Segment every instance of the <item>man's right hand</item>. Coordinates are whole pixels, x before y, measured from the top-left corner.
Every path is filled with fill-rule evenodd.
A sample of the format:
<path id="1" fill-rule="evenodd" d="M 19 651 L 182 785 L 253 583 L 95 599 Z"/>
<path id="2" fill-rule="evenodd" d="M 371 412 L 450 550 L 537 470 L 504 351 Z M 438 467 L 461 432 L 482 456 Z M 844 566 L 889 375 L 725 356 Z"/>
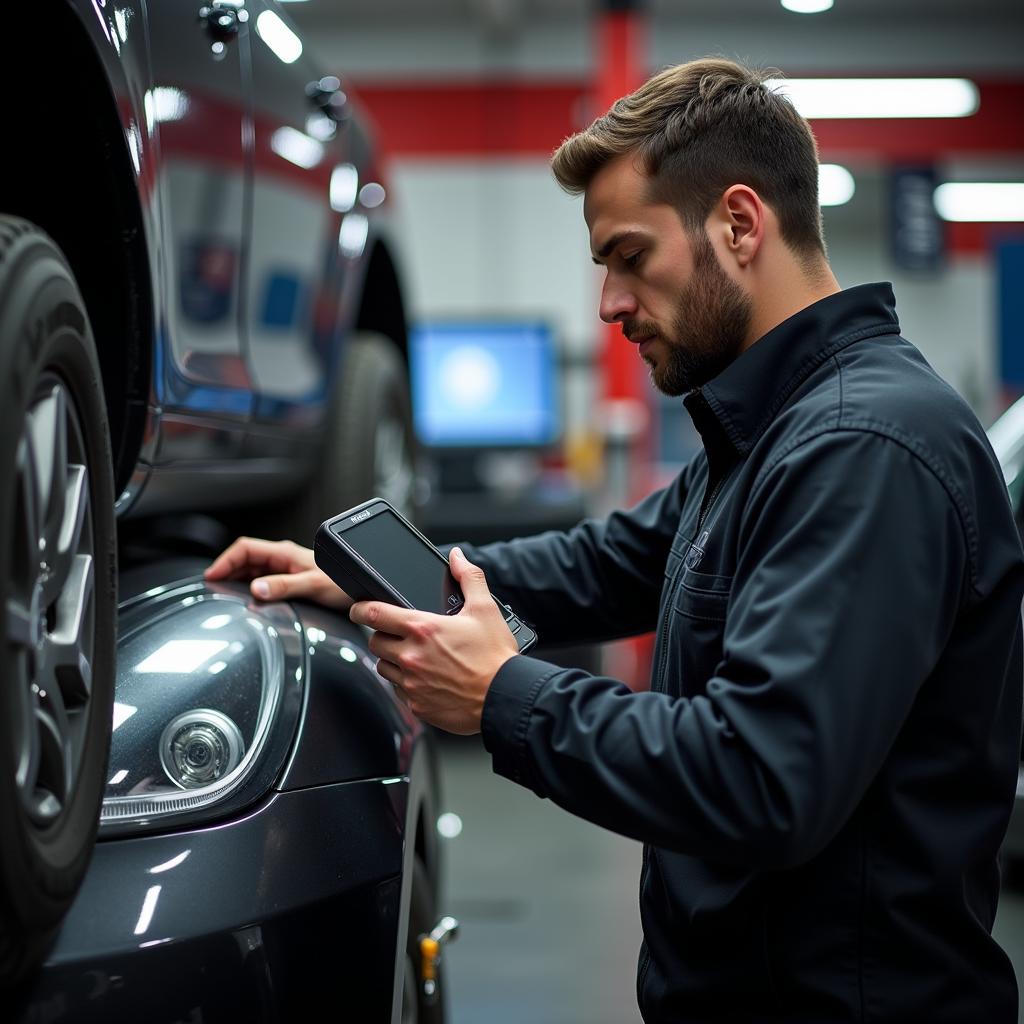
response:
<path id="1" fill-rule="evenodd" d="M 251 580 L 250 592 L 259 600 L 308 599 L 346 612 L 353 600 L 340 588 L 315 564 L 313 551 L 290 541 L 274 541 L 245 537 L 241 537 L 235 541 L 213 561 L 203 574 L 207 580 Z"/>

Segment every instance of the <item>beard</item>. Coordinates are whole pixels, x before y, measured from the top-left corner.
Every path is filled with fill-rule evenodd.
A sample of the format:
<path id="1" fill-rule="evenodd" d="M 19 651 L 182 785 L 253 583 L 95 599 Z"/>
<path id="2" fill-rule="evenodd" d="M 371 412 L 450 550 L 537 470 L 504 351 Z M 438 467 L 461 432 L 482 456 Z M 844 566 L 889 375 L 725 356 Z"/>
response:
<path id="1" fill-rule="evenodd" d="M 672 337 L 664 335 L 653 322 L 635 322 L 624 324 L 623 328 L 628 337 L 659 334 L 667 351 L 661 363 L 648 359 L 652 384 L 665 395 L 675 397 L 686 394 L 711 380 L 735 360 L 742 350 L 752 315 L 752 302 L 740 287 L 721 268 L 706 232 L 701 231 L 692 237 L 694 271 L 679 295 L 671 325 Z"/>

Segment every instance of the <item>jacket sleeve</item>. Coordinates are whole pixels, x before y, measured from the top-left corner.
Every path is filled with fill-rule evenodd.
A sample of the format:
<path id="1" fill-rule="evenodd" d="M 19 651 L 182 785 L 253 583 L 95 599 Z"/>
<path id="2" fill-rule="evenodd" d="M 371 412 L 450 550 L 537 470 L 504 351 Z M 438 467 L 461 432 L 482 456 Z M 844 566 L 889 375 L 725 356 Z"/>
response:
<path id="1" fill-rule="evenodd" d="M 636 839 L 699 856 L 741 863 L 792 865 L 813 857 L 844 824 L 880 767 L 924 682 L 939 658 L 967 589 L 968 550 L 958 506 L 944 484 L 916 455 L 892 440 L 866 432 L 834 431 L 800 445 L 762 475 L 748 499 L 724 634 L 723 657 L 700 695 L 687 699 L 656 692 L 634 694 L 619 682 L 517 656 L 501 667 L 486 700 L 481 731 L 496 770 L 586 819 Z"/>
<path id="2" fill-rule="evenodd" d="M 461 545 L 468 558 L 484 570 L 491 590 L 536 628 L 543 642 L 567 643 L 608 640 L 654 630 L 665 567 L 686 492 L 686 472 L 665 489 L 655 492 L 629 510 L 616 512 L 604 520 L 587 519 L 566 533 L 553 531 L 525 538 L 478 547 Z"/>

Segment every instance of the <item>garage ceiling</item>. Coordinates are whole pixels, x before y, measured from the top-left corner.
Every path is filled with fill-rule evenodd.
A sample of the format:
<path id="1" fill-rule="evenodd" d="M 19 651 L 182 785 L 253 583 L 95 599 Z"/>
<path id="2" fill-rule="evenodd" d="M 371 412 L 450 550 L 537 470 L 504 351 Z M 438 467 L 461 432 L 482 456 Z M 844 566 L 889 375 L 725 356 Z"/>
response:
<path id="1" fill-rule="evenodd" d="M 938 21 L 1002 23 L 1010 31 L 1021 31 L 1024 49 L 1024 4 L 1019 0 L 885 0 L 836 0 L 834 8 L 825 14 L 806 16 L 786 11 L 774 0 L 654 0 L 648 6 L 655 19 L 676 22 L 694 21 L 711 22 L 755 22 L 774 25 L 812 21 L 823 26 L 871 21 L 879 25 L 918 21 L 933 24 Z M 512 30 L 525 25 L 546 22 L 584 21 L 597 5 L 590 0 L 396 0 L 311 0 L 305 3 L 287 3 L 288 10 L 300 25 L 378 25 L 387 21 L 396 24 L 456 24 L 470 22 L 486 28 Z"/>

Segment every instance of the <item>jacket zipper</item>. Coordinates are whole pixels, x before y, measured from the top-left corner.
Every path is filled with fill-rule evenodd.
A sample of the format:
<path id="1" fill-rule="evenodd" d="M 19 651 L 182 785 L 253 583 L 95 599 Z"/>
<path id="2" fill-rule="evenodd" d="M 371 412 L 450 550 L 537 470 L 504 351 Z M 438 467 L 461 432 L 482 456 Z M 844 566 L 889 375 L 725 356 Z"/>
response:
<path id="1" fill-rule="evenodd" d="M 723 485 L 729 473 L 721 473 L 717 479 L 713 488 L 710 493 L 706 493 L 701 509 L 696 527 L 695 536 L 699 538 L 701 529 Z"/>

